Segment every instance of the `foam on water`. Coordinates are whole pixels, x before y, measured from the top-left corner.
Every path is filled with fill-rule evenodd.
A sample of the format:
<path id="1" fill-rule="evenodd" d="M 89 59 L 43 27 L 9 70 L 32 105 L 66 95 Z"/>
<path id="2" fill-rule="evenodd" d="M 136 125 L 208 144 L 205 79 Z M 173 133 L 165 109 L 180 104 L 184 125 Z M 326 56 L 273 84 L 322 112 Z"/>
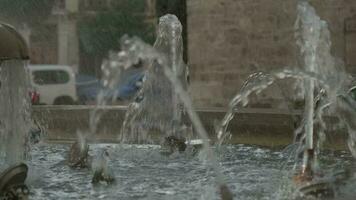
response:
<path id="1" fill-rule="evenodd" d="M 91 155 L 103 147 L 111 149 L 112 158 L 110 166 L 115 172 L 116 184 L 108 186 L 102 186 L 94 187 L 91 183 L 91 175 L 88 169 L 73 170 L 63 162 L 65 153 L 69 146 L 63 145 L 45 145 L 37 147 L 33 152 L 30 167 L 36 172 L 42 172 L 37 179 L 29 183 L 32 192 L 31 199 L 96 199 L 100 198 L 107 199 L 202 199 L 209 197 L 208 199 L 219 199 L 214 182 L 214 173 L 201 163 L 198 157 L 193 157 L 186 155 L 167 157 L 160 154 L 159 146 L 147 145 L 128 145 L 122 149 L 122 145 L 112 144 L 105 145 L 92 145 Z M 290 188 L 285 181 L 291 177 L 290 170 L 294 163 L 287 163 L 285 168 L 281 168 L 281 163 L 286 162 L 288 155 L 279 150 L 266 149 L 253 146 L 233 145 L 219 150 L 219 161 L 222 166 L 222 172 L 227 178 L 227 182 L 234 193 L 240 199 L 248 200 L 263 199 L 276 199 L 276 191 L 287 193 L 283 199 L 289 199 L 291 193 L 287 192 Z M 326 162 L 330 170 L 353 165 L 350 155 L 340 152 L 332 154 L 327 152 L 320 157 Z M 336 160 L 330 159 L 330 155 L 337 156 Z"/>

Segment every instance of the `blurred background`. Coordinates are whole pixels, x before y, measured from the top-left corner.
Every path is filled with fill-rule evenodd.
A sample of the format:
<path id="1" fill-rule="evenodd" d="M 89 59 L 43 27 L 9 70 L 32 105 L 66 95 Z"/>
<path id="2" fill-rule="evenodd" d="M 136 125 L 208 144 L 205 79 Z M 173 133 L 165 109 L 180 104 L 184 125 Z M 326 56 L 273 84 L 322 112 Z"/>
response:
<path id="1" fill-rule="evenodd" d="M 25 38 L 30 48 L 31 58 L 32 83 L 38 95 L 34 95 L 35 103 L 40 104 L 94 104 L 96 95 L 101 86 L 101 64 L 111 50 L 119 50 L 119 40 L 124 34 L 135 35 L 152 44 L 155 39 L 157 21 L 160 16 L 169 13 L 176 14 L 183 24 L 183 34 L 185 50 L 184 58 L 189 66 L 191 84 L 189 89 L 196 107 L 216 107 L 225 108 L 230 100 L 239 90 L 241 86 L 250 74 L 260 71 L 268 72 L 282 68 L 298 66 L 298 50 L 295 39 L 296 4 L 297 0 L 256 0 L 250 1 L 214 0 L 55 0 L 0 0 L 0 20 L 15 26 Z M 310 0 L 311 4 L 315 7 L 317 12 L 328 24 L 331 32 L 332 52 L 346 67 L 348 72 L 355 75 L 356 69 L 356 0 Z M 294 85 L 283 82 L 274 85 L 261 94 L 250 98 L 249 108 L 286 109 L 298 107 L 298 101 L 291 98 Z M 145 66 L 138 66 L 122 74 L 119 90 L 118 104 L 125 104 L 132 99 L 140 84 Z"/>
<path id="2" fill-rule="evenodd" d="M 111 51 L 119 50 L 119 40 L 125 34 L 132 36 L 137 36 L 149 44 L 154 44 L 158 16 L 170 13 L 177 15 L 186 28 L 186 11 L 185 1 L 177 0 L 170 1 L 162 0 L 0 0 L 0 20 L 13 26 L 23 35 L 30 48 L 30 59 L 31 83 L 35 92 L 33 96 L 33 103 L 50 105 L 55 104 L 95 104 L 96 96 L 101 87 L 101 64 Z M 137 66 L 122 73 L 121 81 L 118 91 L 118 104 L 125 104 L 132 99 L 139 88 L 145 66 Z M 183 36 L 186 38 L 186 31 Z"/>

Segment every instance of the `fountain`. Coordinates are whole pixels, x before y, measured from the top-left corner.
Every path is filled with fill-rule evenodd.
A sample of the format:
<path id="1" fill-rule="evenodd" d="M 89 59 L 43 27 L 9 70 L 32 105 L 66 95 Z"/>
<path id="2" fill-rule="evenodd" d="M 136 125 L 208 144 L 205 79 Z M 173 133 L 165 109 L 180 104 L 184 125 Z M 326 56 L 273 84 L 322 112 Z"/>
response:
<path id="1" fill-rule="evenodd" d="M 90 159 L 89 158 L 88 151 L 89 153 L 89 145 L 88 145 L 86 140 L 80 132 L 77 133 L 78 139 L 78 141 L 74 143 L 73 143 L 70 149 L 68 157 L 68 163 L 70 167 L 75 168 L 85 168 L 89 166 Z"/>
<path id="2" fill-rule="evenodd" d="M 300 189 L 299 189 L 303 195 L 324 196 L 333 196 L 334 194 L 331 181 L 320 180 L 318 172 L 317 155 L 320 151 L 317 145 L 322 143 L 322 137 L 317 137 L 315 133 L 314 120 L 315 112 L 314 114 L 315 106 L 314 98 L 315 86 L 315 81 L 308 79 L 304 81 L 305 93 L 305 109 L 304 113 L 305 123 L 303 128 L 304 130 L 303 141 L 300 142 L 303 143 L 303 161 L 301 173 L 295 176 L 295 181 L 297 185 L 302 185 Z M 298 5 L 298 16 L 297 23 L 299 23 L 300 35 L 300 40 L 298 41 L 304 60 L 302 63 L 305 67 L 305 71 L 312 72 L 328 72 L 321 67 L 320 58 L 317 51 L 330 51 L 330 49 L 322 49 L 321 47 L 323 39 L 329 39 L 322 37 L 322 31 L 328 31 L 327 28 L 326 22 L 322 21 L 316 14 L 314 9 L 306 2 L 300 1 Z"/>
<path id="3" fill-rule="evenodd" d="M 100 152 L 100 153 L 101 154 L 96 157 L 98 159 L 93 162 L 93 168 L 94 174 L 92 179 L 92 183 L 95 184 L 99 183 L 100 182 L 106 182 L 107 184 L 111 183 L 115 181 L 115 177 L 114 179 L 113 176 L 108 167 L 109 158 L 109 154 L 107 150 L 105 149 Z"/>
<path id="4" fill-rule="evenodd" d="M 170 152 L 183 152 L 186 147 L 185 140 L 182 135 L 182 131 L 186 127 L 182 122 L 183 104 L 194 127 L 199 135 L 202 139 L 207 157 L 210 161 L 212 167 L 217 175 L 216 180 L 221 192 L 227 197 L 232 196 L 224 182 L 224 177 L 220 171 L 217 161 L 209 144 L 209 140 L 206 131 L 202 125 L 199 118 L 193 108 L 192 103 L 186 91 L 186 68 L 182 59 L 182 27 L 176 16 L 168 14 L 160 18 L 158 32 L 158 36 L 153 48 L 136 38 L 124 37 L 122 40 L 121 51 L 105 63 L 112 69 L 120 70 L 134 65 L 142 61 L 150 64 L 140 95 L 140 101 L 136 101 L 130 105 L 126 115 L 121 134 L 121 142 L 141 142 L 141 135 L 147 136 L 149 129 L 155 129 L 166 135 L 162 147 L 168 146 Z M 105 81 L 111 86 L 110 81 Z M 134 134 L 129 130 L 135 130 Z M 140 128 L 134 127 L 138 124 Z"/>
<path id="5" fill-rule="evenodd" d="M 302 157 L 301 170 L 296 172 L 293 178 L 294 183 L 297 188 L 295 199 L 316 197 L 319 198 L 330 198 L 335 196 L 340 182 L 347 181 L 349 173 L 345 171 L 331 175 L 326 175 L 319 166 L 319 157 L 322 145 L 325 139 L 325 133 L 326 125 L 324 121 L 323 114 L 327 107 L 329 112 L 333 112 L 344 117 L 346 112 L 346 123 L 351 124 L 350 112 L 354 112 L 349 102 L 352 101 L 345 90 L 350 79 L 342 67 L 330 53 L 330 34 L 326 22 L 320 19 L 313 8 L 308 1 L 299 0 L 297 9 L 298 13 L 296 25 L 296 34 L 297 44 L 300 48 L 300 55 L 302 59 L 300 62 L 302 69 L 298 69 L 294 67 L 293 71 L 288 68 L 268 74 L 262 73 L 257 73 L 250 76 L 243 86 L 240 93 L 234 97 L 230 104 L 228 111 L 217 130 L 217 134 L 220 146 L 228 136 L 227 128 L 231 120 L 234 116 L 235 110 L 240 103 L 243 107 L 248 104 L 248 96 L 253 92 L 259 93 L 277 80 L 293 77 L 302 81 L 302 86 L 304 89 L 304 101 L 305 99 L 303 119 L 299 127 L 295 132 L 296 143 L 299 147 L 296 151 L 296 163 L 293 170 L 299 167 L 299 158 Z M 348 125 L 350 137 L 349 144 L 350 150 L 353 151 L 354 147 L 353 143 L 354 133 L 352 126 Z M 348 105 L 342 105 L 340 110 L 340 100 Z"/>
<path id="6" fill-rule="evenodd" d="M 144 60 L 148 68 L 142 88 L 139 95 L 142 96 L 130 105 L 122 128 L 121 135 L 123 142 L 147 142 L 149 139 L 149 131 L 153 130 L 161 135 L 165 135 L 165 144 L 176 141 L 177 142 L 185 140 L 187 127 L 182 120 L 184 112 L 182 103 L 178 96 L 174 91 L 174 86 L 165 75 L 164 68 L 158 60 L 153 60 L 147 61 L 147 59 L 137 58 Z M 155 51 L 165 57 L 166 61 L 165 65 L 169 67 L 177 78 L 182 84 L 184 91 L 187 87 L 187 73 L 188 69 L 183 60 L 183 51 L 182 26 L 176 16 L 170 15 L 166 15 L 161 17 L 159 22 L 157 39 L 153 47 Z"/>
<path id="7" fill-rule="evenodd" d="M 102 66 L 104 89 L 99 92 L 97 104 L 89 115 L 89 128 L 88 132 L 78 131 L 78 141 L 71 145 L 67 160 L 63 155 L 68 149 L 68 145 L 54 144 L 39 145 L 33 148 L 32 159 L 28 163 L 32 170 L 29 174 L 31 194 L 24 183 L 28 169 L 25 164 L 21 164 L 27 156 L 29 139 L 27 133 L 30 129 L 26 87 L 26 76 L 23 60 L 27 59 L 26 54 L 12 54 L 1 59 L 1 89 L 0 102 L 9 106 L 1 108 L 1 131 L 0 159 L 1 163 L 0 188 L 0 198 L 22 198 L 29 195 L 35 199 L 120 199 L 218 199 L 229 200 L 234 198 L 234 193 L 240 199 L 299 199 L 339 197 L 340 190 L 354 187 L 355 178 L 352 171 L 341 170 L 334 171 L 343 163 L 349 164 L 352 159 L 344 152 L 333 154 L 323 153 L 321 149 L 325 137 L 326 127 L 323 116 L 326 112 L 338 115 L 347 125 L 349 136 L 349 148 L 356 158 L 356 134 L 355 129 L 356 103 L 347 93 L 348 76 L 330 54 L 330 38 L 326 22 L 322 21 L 308 2 L 300 0 L 298 4 L 298 17 L 296 25 L 296 37 L 301 59 L 299 67 L 289 67 L 268 73 L 259 72 L 251 75 L 231 102 L 228 111 L 216 130 L 217 138 L 216 148 L 212 147 L 207 133 L 193 106 L 187 90 L 187 67 L 182 60 L 182 27 L 178 19 L 173 15 L 166 15 L 160 18 L 157 39 L 153 47 L 134 37 L 122 37 L 120 52 L 112 52 Z M 238 108 L 249 104 L 249 94 L 261 92 L 276 81 L 291 78 L 298 80 L 304 90 L 305 107 L 303 119 L 295 133 L 295 144 L 283 151 L 244 145 L 222 145 L 229 137 L 228 127 Z M 129 107 L 119 137 L 121 144 L 95 144 L 95 135 L 98 131 L 98 124 L 105 111 L 104 107 L 114 98 L 119 78 L 122 70 L 136 65 L 142 63 L 147 66 L 143 87 Z M 203 147 L 197 154 L 190 154 L 187 150 L 191 145 Z M 321 163 L 326 160 L 334 165 L 330 172 Z M 5 47 L 0 43 L 0 56 L 14 51 L 2 51 Z M 160 145 L 147 145 L 153 143 L 158 134 Z M 191 137 L 199 138 L 199 142 L 191 141 Z M 13 94 L 11 88 L 18 88 L 18 92 Z M 291 162 L 287 162 L 291 157 L 295 159 Z M 3 35 L 0 28 L 0 40 Z M 92 174 L 85 168 L 91 168 Z M 18 52 L 26 51 L 14 49 Z M 183 118 L 189 118 L 189 122 Z"/>
<path id="8" fill-rule="evenodd" d="M 26 165 L 22 163 L 27 156 L 29 145 L 30 115 L 30 107 L 28 93 L 28 89 L 29 85 L 26 64 L 29 57 L 26 43 L 13 27 L 0 23 L 0 79 L 1 83 L 0 94 L 0 102 L 2 106 L 0 108 L 0 125 L 1 123 L 0 133 L 0 199 L 26 199 L 29 194 L 28 188 L 25 184 L 28 169 Z"/>

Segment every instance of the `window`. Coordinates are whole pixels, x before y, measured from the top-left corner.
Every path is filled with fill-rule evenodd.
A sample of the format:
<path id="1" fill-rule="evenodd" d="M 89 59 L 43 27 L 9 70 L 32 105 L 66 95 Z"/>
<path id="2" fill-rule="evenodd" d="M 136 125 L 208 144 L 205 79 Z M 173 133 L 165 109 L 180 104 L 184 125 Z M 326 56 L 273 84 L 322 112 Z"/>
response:
<path id="1" fill-rule="evenodd" d="M 37 71 L 33 71 L 33 79 L 35 83 L 39 85 L 52 84 L 64 84 L 68 82 L 70 78 L 68 73 L 66 71 L 60 70 L 41 70 Z"/>

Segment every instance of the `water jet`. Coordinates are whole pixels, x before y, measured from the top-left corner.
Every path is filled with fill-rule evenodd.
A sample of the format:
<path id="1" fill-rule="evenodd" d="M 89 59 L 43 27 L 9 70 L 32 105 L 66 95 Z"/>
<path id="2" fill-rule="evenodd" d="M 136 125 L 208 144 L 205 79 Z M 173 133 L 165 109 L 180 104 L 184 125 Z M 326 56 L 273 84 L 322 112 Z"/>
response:
<path id="1" fill-rule="evenodd" d="M 0 129 L 0 168 L 1 172 L 0 179 L 0 197 L 8 199 L 27 199 L 29 192 L 25 182 L 27 176 L 28 168 L 26 164 L 17 164 L 23 162 L 26 157 L 26 152 L 29 145 L 29 128 L 30 120 L 29 115 L 28 78 L 25 65 L 29 57 L 27 45 L 22 37 L 12 26 L 0 22 L 0 80 L 1 84 L 0 93 L 0 101 L 1 105 L 0 110 L 1 114 L 0 119 L 1 128 Z"/>

